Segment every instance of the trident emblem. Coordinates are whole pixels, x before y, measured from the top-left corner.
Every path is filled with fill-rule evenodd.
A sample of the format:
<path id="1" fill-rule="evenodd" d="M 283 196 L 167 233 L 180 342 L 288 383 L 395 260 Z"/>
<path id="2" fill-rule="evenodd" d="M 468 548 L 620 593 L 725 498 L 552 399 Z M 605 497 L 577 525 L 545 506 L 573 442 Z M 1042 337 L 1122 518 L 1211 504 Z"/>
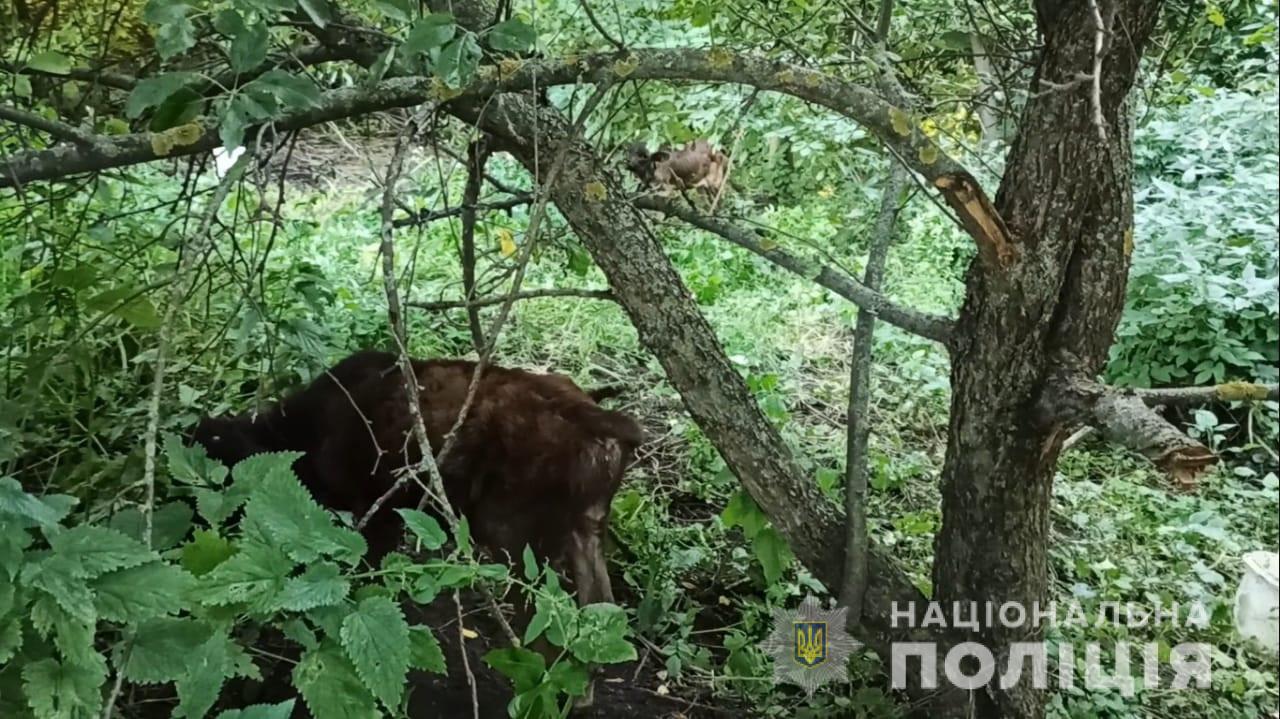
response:
<path id="1" fill-rule="evenodd" d="M 794 630 L 794 653 L 793 657 L 796 663 L 806 668 L 816 667 L 826 662 L 827 656 L 826 622 L 818 621 L 812 621 L 800 622 L 793 622 Z"/>

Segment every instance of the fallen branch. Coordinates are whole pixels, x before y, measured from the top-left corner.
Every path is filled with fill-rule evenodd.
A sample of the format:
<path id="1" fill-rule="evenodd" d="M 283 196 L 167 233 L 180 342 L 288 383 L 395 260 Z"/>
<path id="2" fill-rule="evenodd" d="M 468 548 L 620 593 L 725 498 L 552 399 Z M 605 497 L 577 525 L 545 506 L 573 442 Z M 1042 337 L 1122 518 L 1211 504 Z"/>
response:
<path id="1" fill-rule="evenodd" d="M 1183 407 L 1203 405 L 1215 402 L 1250 401 L 1273 401 L 1280 400 L 1280 384 L 1259 384 L 1244 382 L 1230 382 L 1214 386 L 1147 389 L 1133 390 L 1133 394 L 1150 406 Z"/>
<path id="2" fill-rule="evenodd" d="M 477 299 L 469 302 L 464 300 L 427 302 L 423 301 L 415 301 L 405 302 L 407 306 L 430 311 L 465 308 L 476 308 L 500 304 L 510 299 L 519 300 L 558 297 L 574 297 L 612 301 L 617 302 L 616 298 L 610 290 L 603 290 L 568 288 L 548 288 L 522 291 L 499 296 Z"/>
<path id="3" fill-rule="evenodd" d="M 843 272 L 792 253 L 751 230 L 720 219 L 704 215 L 693 209 L 653 196 L 636 198 L 633 203 L 636 207 L 658 211 L 685 221 L 694 226 L 717 235 L 766 259 L 781 267 L 810 280 L 852 302 L 861 309 L 874 314 L 880 319 L 913 334 L 948 345 L 953 322 L 950 318 L 926 313 L 894 304 L 883 295 L 869 288 Z"/>
<path id="4" fill-rule="evenodd" d="M 1093 422 L 1105 438 L 1141 454 L 1185 488 L 1194 486 L 1197 477 L 1217 463 L 1217 457 L 1211 450 L 1178 429 L 1161 416 L 1139 396 L 1108 390 L 1093 405 Z"/>

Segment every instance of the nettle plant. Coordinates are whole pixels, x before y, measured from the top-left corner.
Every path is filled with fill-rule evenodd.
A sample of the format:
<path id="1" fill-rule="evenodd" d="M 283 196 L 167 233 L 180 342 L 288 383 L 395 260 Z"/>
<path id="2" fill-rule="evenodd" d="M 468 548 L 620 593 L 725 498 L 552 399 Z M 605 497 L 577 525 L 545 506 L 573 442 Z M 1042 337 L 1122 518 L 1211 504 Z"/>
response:
<path id="1" fill-rule="evenodd" d="M 219 708 L 218 719 L 284 719 L 295 701 L 237 709 L 219 700 L 224 686 L 232 678 L 261 679 L 264 670 L 251 638 L 270 630 L 283 636 L 293 649 L 292 684 L 317 719 L 405 715 L 409 670 L 446 673 L 446 659 L 430 627 L 408 623 L 401 602 L 430 602 L 442 593 L 484 584 L 497 587 L 513 581 L 538 608 L 524 637 L 526 643 L 541 636 L 562 652 L 549 667 L 541 654 L 518 646 L 491 651 L 484 661 L 513 681 L 516 693 L 508 708 L 512 717 L 561 717 L 588 686 L 588 666 L 635 659 L 624 609 L 602 603 L 579 609 L 553 573 L 525 550 L 522 582 L 503 565 L 477 561 L 464 520 L 446 549 L 447 534 L 429 514 L 399 510 L 426 557 L 420 561 L 394 552 L 375 570 L 361 564 L 366 542 L 343 518 L 320 507 L 290 469 L 297 453 L 258 454 L 229 470 L 171 437 L 166 446 L 174 499 L 158 505 L 150 518 L 132 507 L 101 523 L 72 522 L 73 496 L 28 494 L 13 478 L 0 478 L 0 685 L 0 715 L 7 718 L 74 719 L 104 715 L 104 702 L 123 703 L 127 686 L 173 684 L 175 717 L 202 718 Z"/>
<path id="2" fill-rule="evenodd" d="M 1136 193 L 1136 239 L 1125 311 L 1107 372 L 1115 383 L 1136 386 L 1218 383 L 1233 380 L 1275 382 L 1280 364 L 1280 296 L 1277 292 L 1278 263 L 1277 184 L 1280 166 L 1276 153 L 1278 114 L 1274 84 L 1257 94 L 1202 88 L 1204 95 L 1183 106 L 1151 110 L 1152 117 L 1135 136 L 1134 156 L 1143 188 Z"/>

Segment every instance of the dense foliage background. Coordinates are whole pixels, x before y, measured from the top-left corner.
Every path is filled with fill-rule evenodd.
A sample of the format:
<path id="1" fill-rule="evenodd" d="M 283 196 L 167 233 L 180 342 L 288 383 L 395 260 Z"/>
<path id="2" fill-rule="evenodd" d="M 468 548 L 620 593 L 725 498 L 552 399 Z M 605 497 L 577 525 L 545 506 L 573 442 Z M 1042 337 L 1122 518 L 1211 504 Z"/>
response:
<path id="1" fill-rule="evenodd" d="M 225 679 L 261 676 L 278 658 L 252 640 L 269 627 L 305 650 L 289 676 L 318 718 L 403 712 L 406 670 L 457 670 L 435 636 L 459 628 L 406 616 L 400 601 L 424 604 L 457 588 L 510 586 L 537 597 L 543 629 L 566 652 L 556 669 L 526 650 L 495 649 L 485 661 L 513 683 L 512 715 L 554 716 L 585 683 L 585 664 L 634 662 L 620 675 L 655 695 L 782 716 L 892 716 L 899 712 L 880 661 L 865 653 L 852 661 L 850 679 L 809 697 L 771 682 L 771 663 L 754 645 L 769 630 L 772 610 L 824 589 L 802 569 L 681 407 L 619 307 L 607 301 L 544 299 L 520 302 L 495 351 L 501 364 L 566 371 L 585 385 L 626 381 L 625 403 L 653 436 L 614 502 L 612 567 L 623 608 L 578 611 L 553 577 L 530 561 L 513 571 L 475 559 L 464 534 L 453 541 L 425 515 L 410 523 L 422 554 L 362 569 L 360 538 L 310 500 L 279 457 L 242 464 L 230 477 L 175 440 L 202 414 L 251 409 L 308 380 L 353 349 L 386 345 L 386 306 L 378 266 L 378 185 L 392 143 L 381 117 L 299 133 L 276 159 L 236 183 L 216 223 L 215 244 L 172 324 L 161 417 L 165 443 L 151 548 L 141 543 L 146 407 L 179 239 L 195 228 L 219 182 L 209 157 L 137 167 L 70 184 L 32 185 L 0 197 L 0 716 L 95 717 L 109 698 L 126 717 L 176 706 L 176 716 L 287 717 L 291 704 L 249 708 L 221 691 Z M 1176 40 L 1150 65 L 1135 134 L 1137 225 L 1128 300 L 1107 375 L 1116 384 L 1145 387 L 1278 379 L 1280 226 L 1275 3 L 1190 4 Z M 1077 628 L 1062 641 L 1210 641 L 1216 649 L 1211 692 L 1071 690 L 1052 696 L 1055 717 L 1195 716 L 1258 717 L 1276 711 L 1275 660 L 1240 647 L 1230 616 L 1242 552 L 1280 544 L 1276 403 L 1201 408 L 1178 419 L 1227 460 L 1190 492 L 1180 491 L 1138 457 L 1087 440 L 1066 454 L 1056 485 L 1052 571 L 1056 598 L 1095 610 L 1105 602 L 1204 601 L 1213 615 L 1208 628 Z M 887 164 L 874 142 L 858 126 L 795 101 L 735 88 L 638 83 L 605 104 L 587 131 L 606 146 L 710 137 L 736 154 L 726 212 L 776 231 L 788 247 L 860 274 Z M 854 307 L 817 286 L 685 225 L 663 226 L 666 248 L 763 407 L 833 501 L 842 495 L 849 343 Z M 941 347 L 884 325 L 876 332 L 870 513 L 874 536 L 894 549 L 927 591 L 948 400 L 948 361 Z M 96 58 L 128 72 L 187 31 L 163 15 L 165 3 L 125 3 L 110 13 L 87 5 L 29 2 L 9 11 L 0 84 L 4 102 L 111 133 L 145 122 L 103 86 L 66 80 L 58 70 Z M 787 25 L 786 49 L 856 74 L 867 71 L 840 55 L 841 23 L 812 21 L 832 8 L 792 1 L 770 18 L 757 4 L 627 2 L 615 25 L 631 44 L 761 46 L 774 34 L 761 23 Z M 910 5 L 896 21 L 900 70 L 919 93 L 938 100 L 926 112 L 938 137 L 996 177 L 1003 139 L 988 134 L 967 98 L 977 85 L 959 10 Z M 886 294 L 907 304 L 947 314 L 958 308 L 973 242 L 912 187 L 888 268 Z M 404 293 L 413 301 L 460 297 L 457 221 L 451 219 L 399 232 Z M 456 158 L 468 133 L 448 127 L 443 148 L 416 147 L 401 200 L 409 211 L 457 205 L 466 173 Z M 604 287 L 603 276 L 554 212 L 525 287 Z M 572 3 L 544 0 L 515 6 L 548 53 L 604 44 Z M 519 209 L 481 217 L 481 290 L 500 294 L 529 217 Z M 409 349 L 417 356 L 462 356 L 472 351 L 463 313 L 412 311 Z M 313 79 L 335 88 L 367 81 L 360 71 L 322 66 Z M 366 9 L 395 32 L 408 3 L 371 1 Z M 28 130 L 2 127 L 0 154 L 43 142 Z M 499 154 L 488 170 L 506 184 L 528 188 L 529 178 Z M 579 108 L 584 94 L 557 87 L 549 101 Z M 1006 16 L 1009 33 L 1031 32 L 1022 9 Z M 40 10 L 51 12 L 34 36 L 21 30 Z M 643 695 L 667 712 L 691 706 Z M 1018 78 L 1028 71 L 1012 59 L 1003 70 Z"/>

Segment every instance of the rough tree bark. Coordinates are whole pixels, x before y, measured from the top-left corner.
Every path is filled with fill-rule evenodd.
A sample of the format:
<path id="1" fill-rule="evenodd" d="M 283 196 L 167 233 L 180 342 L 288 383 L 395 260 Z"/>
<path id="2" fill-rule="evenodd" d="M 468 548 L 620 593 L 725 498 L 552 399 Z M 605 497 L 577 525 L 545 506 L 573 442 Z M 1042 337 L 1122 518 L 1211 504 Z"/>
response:
<path id="1" fill-rule="evenodd" d="M 953 334 L 952 399 L 948 450 L 942 479 L 943 523 L 936 540 L 934 587 L 942 606 L 1013 602 L 1029 607 L 1047 597 L 1047 545 L 1053 470 L 1065 431 L 1050 380 L 1061 373 L 1092 378 L 1103 366 L 1121 312 L 1132 236 L 1131 135 L 1127 99 L 1142 51 L 1156 19 L 1159 0 L 1115 0 L 1110 47 L 1104 57 L 1100 99 L 1106 124 L 1106 142 L 1099 139 L 1090 84 L 1069 81 L 1093 68 L 1095 29 L 1087 2 L 1059 3 L 1043 1 L 1036 10 L 1045 46 L 1033 79 L 1033 95 L 1024 110 L 995 205 L 1013 238 L 1018 259 L 1002 269 L 976 261 L 969 272 L 965 302 Z M 1024 673 L 1022 682 L 1004 690 L 997 681 L 974 695 L 976 717 L 1043 717 L 1043 697 Z M 1006 670 L 1010 642 L 1038 640 L 1040 627 L 1005 627 L 998 621 L 966 636 L 953 629 L 951 641 L 975 640 L 992 649 L 999 661 L 998 677 Z M 1042 80 L 1071 86 L 1045 92 Z"/>

